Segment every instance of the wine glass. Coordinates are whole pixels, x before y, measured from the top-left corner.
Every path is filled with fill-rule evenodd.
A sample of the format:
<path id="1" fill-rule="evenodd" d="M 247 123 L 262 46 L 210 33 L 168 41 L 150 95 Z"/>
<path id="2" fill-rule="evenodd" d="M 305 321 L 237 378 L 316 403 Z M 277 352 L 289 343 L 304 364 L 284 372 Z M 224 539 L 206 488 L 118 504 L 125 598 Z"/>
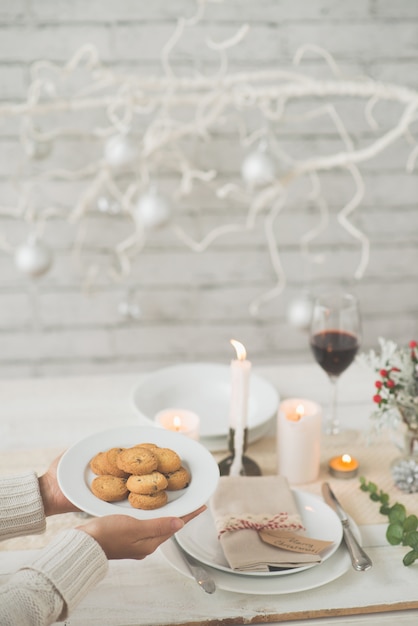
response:
<path id="1" fill-rule="evenodd" d="M 332 389 L 330 413 L 325 425 L 325 435 L 336 435 L 340 433 L 340 426 L 337 411 L 337 382 L 340 376 L 352 363 L 358 351 L 361 340 L 361 325 L 359 307 L 356 297 L 350 293 L 332 292 L 318 297 L 314 303 L 310 333 L 310 346 L 316 361 L 328 375 L 332 385 Z"/>

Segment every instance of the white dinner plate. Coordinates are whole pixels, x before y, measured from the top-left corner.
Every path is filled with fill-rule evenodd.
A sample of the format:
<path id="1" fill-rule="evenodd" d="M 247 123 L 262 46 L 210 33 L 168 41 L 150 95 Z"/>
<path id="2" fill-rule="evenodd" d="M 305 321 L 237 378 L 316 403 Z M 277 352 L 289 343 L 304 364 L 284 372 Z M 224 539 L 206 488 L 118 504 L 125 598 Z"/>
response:
<path id="1" fill-rule="evenodd" d="M 325 549 L 321 554 L 322 563 L 332 556 L 338 548 L 341 542 L 343 533 L 341 522 L 336 514 L 323 500 L 312 494 L 295 490 L 292 490 L 303 524 L 306 529 L 306 536 L 321 540 L 332 541 L 332 545 Z M 217 537 L 216 529 L 211 512 L 207 510 L 189 523 L 176 535 L 178 541 L 182 548 L 202 563 L 222 571 L 231 573 L 231 569 L 226 560 L 220 543 Z M 257 577 L 275 577 L 298 573 L 312 567 L 317 567 L 316 562 L 299 567 L 267 572 L 243 571 L 234 571 L 235 575 Z"/>
<path id="2" fill-rule="evenodd" d="M 219 468 L 211 453 L 201 444 L 184 435 L 153 426 L 141 426 L 137 425 L 101 431 L 78 442 L 66 451 L 59 462 L 57 473 L 58 480 L 61 490 L 70 501 L 82 510 L 93 516 L 102 516 L 112 514 L 128 514 L 139 519 L 150 519 L 162 516 L 182 516 L 195 510 L 206 503 L 216 488 L 219 478 Z M 89 462 L 96 453 L 114 447 L 130 447 L 136 444 L 147 442 L 154 443 L 159 446 L 173 449 L 181 458 L 184 465 L 190 471 L 191 481 L 188 487 L 182 490 L 168 492 L 168 502 L 165 506 L 152 510 L 134 509 L 126 499 L 120 502 L 110 503 L 98 499 L 89 489 L 94 476 L 89 467 Z"/>
<path id="3" fill-rule="evenodd" d="M 347 572 L 351 566 L 351 561 L 345 543 L 341 542 L 336 552 L 321 565 L 301 572 L 293 576 L 272 577 L 268 575 L 261 577 L 242 577 L 233 572 L 225 572 L 209 566 L 205 566 L 215 582 L 218 588 L 227 591 L 246 594 L 263 595 L 278 595 L 301 592 L 322 586 L 335 580 Z M 162 544 L 158 549 L 169 564 L 181 574 L 192 579 L 190 571 L 173 539 Z M 350 524 L 354 534 L 361 544 L 361 535 L 357 525 L 350 518 Z"/>
<path id="4" fill-rule="evenodd" d="M 160 369 L 146 376 L 133 392 L 133 404 L 143 417 L 152 420 L 159 411 L 171 407 L 191 410 L 200 416 L 200 437 L 205 446 L 212 450 L 225 449 L 229 426 L 229 406 L 231 393 L 230 388 L 231 377 L 230 366 L 211 363 L 192 363 L 171 366 Z M 264 435 L 264 428 L 277 413 L 279 398 L 278 392 L 270 382 L 252 372 L 250 378 L 247 422 L 249 441 L 254 441 L 256 437 Z"/>

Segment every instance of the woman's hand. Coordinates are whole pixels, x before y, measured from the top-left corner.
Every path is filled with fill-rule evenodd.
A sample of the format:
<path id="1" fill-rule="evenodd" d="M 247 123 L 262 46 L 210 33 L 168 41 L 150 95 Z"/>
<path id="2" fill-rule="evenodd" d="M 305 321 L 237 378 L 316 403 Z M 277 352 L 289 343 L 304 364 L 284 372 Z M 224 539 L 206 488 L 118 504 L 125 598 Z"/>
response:
<path id="1" fill-rule="evenodd" d="M 108 559 L 142 559 L 154 552 L 156 548 L 184 526 L 189 521 L 207 509 L 205 505 L 190 514 L 182 517 L 162 517 L 149 520 L 139 520 L 128 515 L 112 515 L 94 519 L 76 528 L 89 534 L 100 544 Z"/>
<path id="2" fill-rule="evenodd" d="M 57 467 L 61 456 L 58 456 L 51 464 L 47 471 L 43 475 L 39 477 L 39 483 L 40 491 L 43 502 L 45 515 L 48 516 L 62 513 L 75 512 L 80 510 L 68 500 L 60 490 L 57 479 Z"/>

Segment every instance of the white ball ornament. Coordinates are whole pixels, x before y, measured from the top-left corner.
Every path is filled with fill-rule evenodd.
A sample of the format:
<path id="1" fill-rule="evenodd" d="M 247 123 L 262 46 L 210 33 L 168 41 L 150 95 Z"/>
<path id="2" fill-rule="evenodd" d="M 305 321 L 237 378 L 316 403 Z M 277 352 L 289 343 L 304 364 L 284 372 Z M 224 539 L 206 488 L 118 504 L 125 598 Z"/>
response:
<path id="1" fill-rule="evenodd" d="M 105 159 L 108 165 L 116 169 L 124 168 L 129 165 L 138 158 L 138 150 L 136 145 L 132 139 L 125 135 L 114 135 L 108 139 L 105 145 L 104 154 Z"/>
<path id="2" fill-rule="evenodd" d="M 35 237 L 33 238 L 29 238 L 27 242 L 18 247 L 15 253 L 14 258 L 16 268 L 22 273 L 32 278 L 36 278 L 41 276 L 48 272 L 52 264 L 52 255 L 50 250 L 42 241 Z"/>
<path id="3" fill-rule="evenodd" d="M 134 210 L 134 216 L 135 220 L 140 226 L 146 230 L 155 229 L 160 227 L 167 223 L 170 218 L 171 212 L 170 206 L 166 198 L 154 189 L 150 189 L 149 191 L 140 196 Z"/>
<path id="4" fill-rule="evenodd" d="M 244 160 L 241 167 L 241 175 L 244 181 L 251 187 L 260 187 L 272 183 L 276 177 L 276 164 L 274 160 L 267 150 L 268 149 L 262 144 L 258 149 L 248 154 Z"/>
<path id="5" fill-rule="evenodd" d="M 96 206 L 99 212 L 106 214 L 112 215 L 116 215 L 121 212 L 121 208 L 119 204 L 115 201 L 111 200 L 105 196 L 100 196 L 97 200 Z"/>
<path id="6" fill-rule="evenodd" d="M 43 141 L 41 142 L 34 139 L 26 141 L 25 149 L 27 156 L 32 160 L 42 160 L 47 158 L 50 154 L 52 150 L 52 143 L 49 141 Z"/>
<path id="7" fill-rule="evenodd" d="M 310 326 L 313 312 L 313 299 L 308 295 L 303 295 L 290 302 L 287 312 L 287 318 L 290 325 L 301 330 L 308 330 Z"/>

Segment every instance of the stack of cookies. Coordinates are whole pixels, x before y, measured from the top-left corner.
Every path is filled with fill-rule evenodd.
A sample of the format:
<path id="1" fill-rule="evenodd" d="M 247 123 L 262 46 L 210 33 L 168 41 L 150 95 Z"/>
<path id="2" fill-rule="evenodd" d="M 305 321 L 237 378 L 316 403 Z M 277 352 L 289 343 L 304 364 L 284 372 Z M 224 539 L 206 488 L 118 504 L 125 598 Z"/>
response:
<path id="1" fill-rule="evenodd" d="M 173 449 L 160 447 L 153 443 L 143 443 L 128 448 L 114 447 L 96 454 L 90 461 L 90 468 L 96 476 L 91 483 L 91 489 L 94 495 L 102 500 L 109 502 L 117 502 L 127 498 L 132 507 L 139 509 L 150 510 L 159 508 L 165 505 L 168 500 L 167 491 L 174 491 L 184 489 L 189 485 L 191 478 L 189 471 L 183 466 L 180 456 Z"/>

